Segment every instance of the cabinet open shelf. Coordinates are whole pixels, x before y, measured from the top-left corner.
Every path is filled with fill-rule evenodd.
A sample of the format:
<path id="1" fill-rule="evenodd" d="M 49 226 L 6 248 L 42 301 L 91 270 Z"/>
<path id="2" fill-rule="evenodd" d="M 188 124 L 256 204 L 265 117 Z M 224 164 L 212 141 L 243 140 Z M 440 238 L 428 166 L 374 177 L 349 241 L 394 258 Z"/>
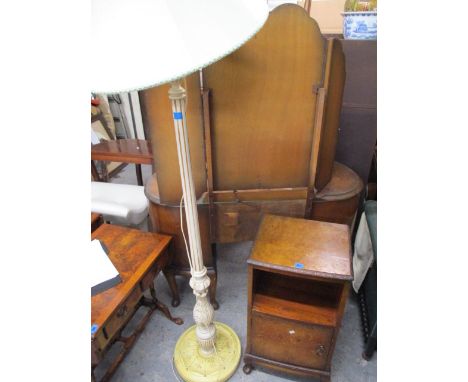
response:
<path id="1" fill-rule="evenodd" d="M 306 279 L 255 269 L 253 273 L 252 311 L 255 312 L 292 320 L 327 326 L 336 326 L 337 322 L 338 309 L 343 286 L 341 284 L 319 280 L 310 279 Z"/>
<path id="2" fill-rule="evenodd" d="M 337 313 L 335 309 L 325 307 L 321 306 L 309 305 L 288 300 L 281 299 L 266 295 L 259 294 L 255 294 L 252 309 L 253 312 L 260 313 L 287 319 L 332 327 L 336 325 Z"/>

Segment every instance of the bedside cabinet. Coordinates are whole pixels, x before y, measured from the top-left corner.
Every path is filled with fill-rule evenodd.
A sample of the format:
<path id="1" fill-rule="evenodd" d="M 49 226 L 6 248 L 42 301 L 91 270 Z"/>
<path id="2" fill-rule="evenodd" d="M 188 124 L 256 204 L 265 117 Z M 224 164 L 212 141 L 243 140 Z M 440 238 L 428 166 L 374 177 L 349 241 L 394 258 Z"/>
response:
<path id="1" fill-rule="evenodd" d="M 331 360 L 349 289 L 349 281 L 353 279 L 349 227 L 345 225 L 270 215 L 265 215 L 259 229 L 248 263 L 248 297 L 247 344 L 244 359 L 244 373 L 249 374 L 255 364 L 298 375 L 314 376 L 323 381 L 330 381 Z"/>

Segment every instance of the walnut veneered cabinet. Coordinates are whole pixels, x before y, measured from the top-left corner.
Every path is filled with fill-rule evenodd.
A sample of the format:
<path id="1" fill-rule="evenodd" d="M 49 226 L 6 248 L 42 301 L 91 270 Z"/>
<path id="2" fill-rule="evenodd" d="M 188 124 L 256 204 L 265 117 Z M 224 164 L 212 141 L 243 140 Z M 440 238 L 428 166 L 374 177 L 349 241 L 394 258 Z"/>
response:
<path id="1" fill-rule="evenodd" d="M 314 376 L 324 381 L 330 381 L 331 360 L 349 289 L 349 281 L 353 278 L 349 232 L 349 227 L 345 225 L 270 215 L 266 215 L 262 221 L 248 263 L 248 298 L 247 343 L 244 358 L 244 372 L 249 374 L 255 364 L 295 374 Z"/>

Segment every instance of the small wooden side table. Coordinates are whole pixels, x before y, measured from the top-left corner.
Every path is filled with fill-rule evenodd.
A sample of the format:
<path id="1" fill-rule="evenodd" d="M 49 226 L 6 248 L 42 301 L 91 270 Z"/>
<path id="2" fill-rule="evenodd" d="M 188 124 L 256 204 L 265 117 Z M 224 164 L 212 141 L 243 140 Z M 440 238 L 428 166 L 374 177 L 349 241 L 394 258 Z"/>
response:
<path id="1" fill-rule="evenodd" d="M 101 143 L 91 146 L 91 153 L 92 173 L 96 180 L 99 180 L 99 176 L 95 167 L 93 167 L 93 160 L 110 161 L 129 163 L 134 163 L 136 166 L 137 182 L 141 187 L 143 184 L 141 164 L 153 164 L 153 156 L 150 142 L 146 140 L 134 139 L 119 139 L 117 140 L 102 141 Z"/>
<path id="2" fill-rule="evenodd" d="M 247 344 L 244 360 L 244 373 L 249 374 L 255 364 L 294 374 L 317 377 L 322 381 L 330 381 L 331 360 L 349 289 L 349 281 L 353 279 L 349 229 L 346 225 L 270 215 L 265 215 L 260 226 L 248 263 L 248 301 Z"/>
<path id="3" fill-rule="evenodd" d="M 170 260 L 171 254 L 168 248 L 172 238 L 166 235 L 150 233 L 115 225 L 103 224 L 92 233 L 92 239 L 97 239 L 104 243 L 108 250 L 110 259 L 119 272 L 122 282 L 111 288 L 91 297 L 91 354 L 92 380 L 95 381 L 94 369 L 102 359 L 115 341 L 123 342 L 124 346 L 122 350 L 100 381 L 108 381 L 125 356 L 129 351 L 144 328 L 154 310 L 159 309 L 171 320 L 180 326 L 184 322 L 180 319 L 172 317 L 167 307 L 157 299 L 154 286 L 154 280 L 158 273 L 166 267 Z M 133 333 L 127 337 L 122 336 L 123 330 L 140 306 L 145 306 L 150 308 Z M 151 298 L 146 297 L 142 294 L 149 289 Z"/>

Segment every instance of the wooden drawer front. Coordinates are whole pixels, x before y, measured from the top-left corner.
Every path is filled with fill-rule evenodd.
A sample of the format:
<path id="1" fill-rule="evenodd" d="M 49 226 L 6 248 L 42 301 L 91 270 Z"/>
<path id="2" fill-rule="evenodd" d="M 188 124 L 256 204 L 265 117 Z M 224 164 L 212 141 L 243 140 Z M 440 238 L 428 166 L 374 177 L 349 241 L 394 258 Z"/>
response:
<path id="1" fill-rule="evenodd" d="M 135 306 L 141 297 L 142 293 L 138 285 L 135 289 L 120 307 L 116 311 L 105 325 L 105 330 L 108 336 L 109 341 L 119 329 L 128 321 L 132 314 Z"/>
<path id="2" fill-rule="evenodd" d="M 103 330 L 100 330 L 96 335 L 94 339 L 93 341 L 92 339 L 92 345 L 94 342 L 94 349 L 95 349 L 100 352 L 104 351 L 109 340 L 105 337 Z"/>
<path id="3" fill-rule="evenodd" d="M 273 317 L 252 312 L 251 344 L 253 354 L 259 356 L 269 359 L 289 364 L 319 369 L 325 369 L 327 362 L 327 358 L 329 351 L 333 332 L 333 328 L 304 324 L 284 319 Z"/>

